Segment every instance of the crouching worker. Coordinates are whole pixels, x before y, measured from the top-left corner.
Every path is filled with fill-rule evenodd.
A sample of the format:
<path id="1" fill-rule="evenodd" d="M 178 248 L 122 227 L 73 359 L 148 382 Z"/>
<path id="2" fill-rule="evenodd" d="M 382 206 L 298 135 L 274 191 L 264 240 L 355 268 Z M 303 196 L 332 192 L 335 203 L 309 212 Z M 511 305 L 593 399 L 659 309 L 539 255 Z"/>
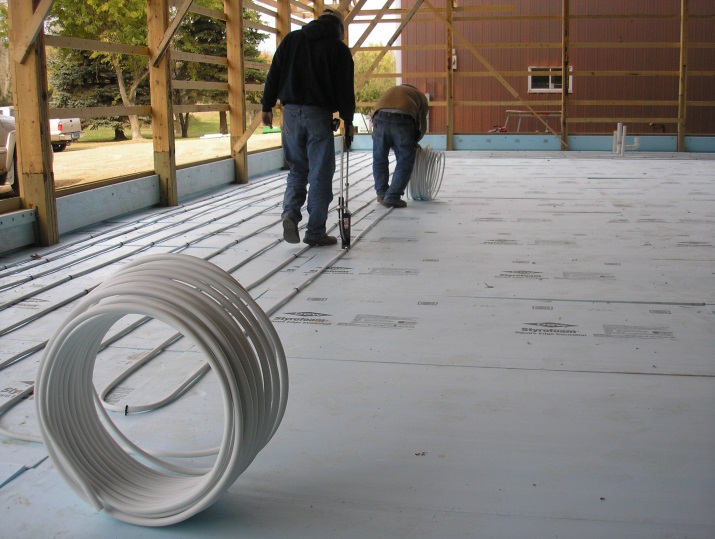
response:
<path id="1" fill-rule="evenodd" d="M 264 124 L 272 127 L 273 118 L 272 109 L 279 99 L 283 106 L 282 143 L 285 159 L 289 168 L 282 212 L 283 236 L 287 243 L 300 243 L 298 224 L 302 220 L 301 209 L 307 198 L 308 221 L 303 242 L 312 246 L 335 245 L 338 239 L 325 233 L 328 209 L 333 197 L 332 181 L 335 170 L 334 134 L 332 128 L 332 114 L 337 111 L 347 126 L 351 126 L 355 110 L 354 81 L 354 64 L 350 50 L 344 42 L 344 22 L 340 12 L 327 8 L 317 19 L 286 35 L 276 50 L 266 79 L 262 101 L 262 119 Z"/>
<path id="2" fill-rule="evenodd" d="M 402 200 L 414 166 L 418 144 L 426 132 L 427 124 L 428 101 L 425 95 L 412 85 L 404 84 L 388 89 L 377 102 L 373 114 L 373 172 L 377 201 L 387 207 L 403 208 L 408 204 Z M 396 157 L 396 164 L 391 182 L 389 182 L 389 153 L 392 148 Z"/>

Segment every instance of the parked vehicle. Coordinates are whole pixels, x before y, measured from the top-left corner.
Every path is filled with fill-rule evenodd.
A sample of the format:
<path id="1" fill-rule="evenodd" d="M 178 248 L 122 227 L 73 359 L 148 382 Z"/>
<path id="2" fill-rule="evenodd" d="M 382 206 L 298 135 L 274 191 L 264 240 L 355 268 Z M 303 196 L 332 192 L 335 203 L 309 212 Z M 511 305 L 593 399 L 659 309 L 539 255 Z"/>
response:
<path id="1" fill-rule="evenodd" d="M 50 129 L 52 149 L 56 152 L 61 152 L 72 142 L 78 140 L 83 133 L 81 129 L 81 122 L 79 118 L 68 118 L 64 119 L 50 119 Z"/>
<path id="2" fill-rule="evenodd" d="M 15 148 L 15 119 L 11 116 L 0 115 L 0 185 L 11 185 L 14 192 L 17 194 L 18 190 L 18 183 L 16 180 L 16 174 L 17 158 Z"/>
<path id="3" fill-rule="evenodd" d="M 81 127 L 81 120 L 78 118 L 67 118 L 65 119 L 50 119 L 49 123 L 51 140 L 53 151 L 58 152 L 64 151 L 69 144 L 79 139 L 83 133 Z M 7 117 L 14 117 L 14 107 L 9 106 L 5 107 L 0 107 L 0 115 Z"/>

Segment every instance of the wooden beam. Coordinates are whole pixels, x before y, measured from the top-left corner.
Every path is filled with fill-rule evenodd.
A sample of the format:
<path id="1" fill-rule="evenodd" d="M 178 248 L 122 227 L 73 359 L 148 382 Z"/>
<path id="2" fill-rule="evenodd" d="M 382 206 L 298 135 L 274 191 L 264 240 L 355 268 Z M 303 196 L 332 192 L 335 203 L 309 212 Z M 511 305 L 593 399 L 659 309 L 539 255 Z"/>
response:
<path id="1" fill-rule="evenodd" d="M 335 9 L 340 12 L 344 15 L 348 13 L 348 11 L 350 8 L 350 4 L 352 0 L 340 0 L 337 7 Z M 321 11 L 317 13 L 316 14 L 316 18 L 322 12 L 322 8 Z M 324 0 L 320 0 L 323 4 L 323 8 L 324 6 Z"/>
<path id="2" fill-rule="evenodd" d="M 626 106 L 630 107 L 639 106 L 678 106 L 678 100 L 605 100 L 570 100 L 570 103 L 575 106 Z"/>
<path id="3" fill-rule="evenodd" d="M 31 3 L 37 7 L 33 10 L 31 19 L 23 24 L 22 33 L 16 37 L 17 39 L 14 60 L 21 64 L 25 62 L 30 52 L 34 47 L 36 39 L 43 29 L 44 21 L 55 0 L 41 0 L 38 5 L 37 1 Z"/>
<path id="4" fill-rule="evenodd" d="M 156 65 L 150 62 L 150 87 L 152 118 L 152 127 L 154 158 L 154 171 L 159 176 L 160 188 L 160 205 L 165 206 L 178 206 L 178 192 L 176 172 L 175 139 L 174 135 L 172 102 L 171 95 L 172 91 L 169 54 L 157 54 L 169 25 L 169 8 L 167 0 L 147 0 L 148 44 L 153 57 L 158 57 L 159 61 Z"/>
<path id="5" fill-rule="evenodd" d="M 570 77 L 569 68 L 570 62 L 569 58 L 570 52 L 570 5 L 569 0 L 562 0 L 562 83 L 561 106 L 561 141 L 562 149 L 568 150 L 568 128 L 569 106 Z"/>
<path id="6" fill-rule="evenodd" d="M 445 46 L 442 44 L 437 44 L 433 45 L 412 45 L 408 46 L 400 45 L 396 46 L 392 45 L 388 46 L 364 46 L 359 48 L 359 50 L 364 51 L 380 52 L 384 50 L 387 51 L 395 50 L 393 51 L 402 50 L 442 50 Z"/>
<path id="7" fill-rule="evenodd" d="M 229 120 L 231 156 L 234 161 L 234 179 L 236 183 L 248 183 L 248 172 L 247 151 L 245 145 L 239 145 L 238 143 L 246 133 L 246 100 L 244 50 L 242 4 L 242 0 L 224 0 L 224 10 L 227 18 L 226 27 L 227 54 L 228 64 L 228 101 L 230 105 Z M 260 121 L 262 115 L 257 113 L 256 118 Z"/>
<path id="8" fill-rule="evenodd" d="M 515 12 L 515 6 L 505 4 L 503 5 L 498 5 L 488 6 L 484 5 L 480 6 L 469 6 L 463 7 L 455 6 L 452 10 L 456 13 L 476 13 L 499 12 Z M 403 15 L 410 11 L 406 8 L 395 8 L 390 10 L 391 14 Z M 369 17 L 373 16 L 378 12 L 375 10 L 362 10 L 360 14 Z M 436 7 L 435 9 L 441 13 L 446 12 L 446 7 Z M 545 16 L 556 20 L 559 16 Z M 530 19 L 535 17 L 533 16 L 521 16 Z M 509 19 L 515 17 L 510 15 L 505 17 Z M 482 16 L 479 17 L 481 20 Z"/>
<path id="9" fill-rule="evenodd" d="M 37 243 L 45 247 L 59 242 L 59 233 L 49 128 L 49 114 L 44 36 L 41 23 L 36 34 L 28 25 L 35 26 L 37 10 L 33 10 L 33 6 L 39 3 L 25 0 L 9 0 L 8 5 L 9 36 L 12 79 L 16 124 L 18 165 L 16 175 L 23 209 L 36 209 L 38 226 L 36 230 Z M 30 41 L 22 42 L 30 33 L 34 36 Z M 46 3 L 40 3 L 44 10 Z"/>
<path id="10" fill-rule="evenodd" d="M 358 1 L 344 18 L 344 22 L 346 26 L 353 22 L 356 16 L 359 16 L 363 7 L 368 0 L 358 0 Z"/>
<path id="11" fill-rule="evenodd" d="M 119 116 L 140 115 L 151 115 L 151 106 L 145 105 L 143 106 L 121 106 L 99 107 L 55 108 L 50 108 L 50 117 L 59 119 L 77 117 L 85 119 L 92 118 L 98 118 Z"/>
<path id="12" fill-rule="evenodd" d="M 189 9 L 190 12 L 202 15 L 211 18 L 219 20 L 225 20 L 225 14 L 221 11 L 215 10 L 207 8 L 194 4 L 192 4 Z M 179 8 L 184 0 L 169 0 L 170 7 Z"/>
<path id="13" fill-rule="evenodd" d="M 459 107 L 468 106 L 474 106 L 485 107 L 489 106 L 500 107 L 518 107 L 524 104 L 522 101 L 487 101 L 481 100 L 469 101 L 455 100 L 454 104 Z M 539 100 L 541 101 L 530 101 L 530 105 L 541 107 L 555 107 L 559 105 L 558 101 L 545 101 Z M 430 104 L 433 106 L 443 106 L 444 102 L 435 101 Z M 554 112 L 559 112 L 558 110 L 554 110 Z"/>
<path id="14" fill-rule="evenodd" d="M 277 30 L 270 26 L 253 21 L 248 20 L 244 20 L 244 27 L 247 27 L 263 31 L 270 34 L 276 34 Z"/>
<path id="15" fill-rule="evenodd" d="M 250 126 L 244 132 L 236 141 L 232 146 L 234 152 L 244 151 L 248 140 L 260 125 L 262 120 L 261 114 L 256 114 Z"/>
<path id="16" fill-rule="evenodd" d="M 389 8 L 394 1 L 395 0 L 387 0 L 383 7 L 373 20 L 364 31 L 361 36 L 358 40 L 354 45 L 352 49 L 352 53 L 353 57 L 356 54 L 357 50 L 366 40 L 372 31 L 381 20 L 384 14 Z M 360 6 L 366 2 L 366 0 L 360 0 Z M 360 9 L 357 5 L 355 9 Z M 354 10 L 351 15 L 356 12 Z"/>
<path id="17" fill-rule="evenodd" d="M 250 1 L 251 0 L 244 0 L 243 5 L 244 9 L 249 9 L 269 16 L 270 17 L 275 19 L 278 15 L 276 11 L 271 10 L 265 7 Z"/>
<path id="18" fill-rule="evenodd" d="M 679 48 L 679 43 L 653 42 L 638 42 L 634 43 L 622 42 L 611 42 L 587 43 L 584 42 L 580 43 L 573 43 L 571 48 L 586 49 L 660 49 L 675 49 Z"/>
<path id="19" fill-rule="evenodd" d="M 179 90 L 189 90 L 193 89 L 200 90 L 229 90 L 229 85 L 225 82 L 216 82 L 176 80 L 172 80 L 172 88 Z"/>
<path id="20" fill-rule="evenodd" d="M 168 49 L 171 41 L 192 4 L 194 0 L 184 0 L 182 4 L 179 7 L 175 16 L 170 25 L 164 34 L 161 41 L 154 52 L 151 61 L 152 67 L 157 67 L 159 63 Z"/>
<path id="21" fill-rule="evenodd" d="M 142 46 L 133 46 L 115 43 L 110 43 L 101 41 L 63 36 L 46 35 L 44 37 L 46 46 L 60 48 L 95 51 L 122 54 L 144 56 L 149 56 L 149 48 Z"/>
<path id="22" fill-rule="evenodd" d="M 422 4 L 424 0 L 416 0 L 415 4 L 405 19 L 395 31 L 392 37 L 388 41 L 387 45 L 381 51 L 366 72 L 358 78 L 358 82 L 355 88 L 355 94 L 366 84 L 368 78 L 379 64 L 382 59 L 386 54 L 392 45 L 399 36 L 404 28 L 410 21 Z"/>
<path id="23" fill-rule="evenodd" d="M 320 14 L 320 10 L 316 9 L 315 5 L 321 3 L 320 1 L 314 3 L 314 5 L 312 6 L 297 0 L 290 0 L 291 6 L 293 6 L 296 12 L 301 12 L 309 14 L 312 18 L 316 18 Z"/>
<path id="24" fill-rule="evenodd" d="M 568 119 L 568 123 L 599 123 L 612 124 L 616 123 L 639 124 L 659 123 L 664 124 L 678 124 L 678 119 L 673 117 L 667 118 L 635 118 L 613 117 L 585 118 L 578 118 L 572 118 Z"/>
<path id="25" fill-rule="evenodd" d="M 171 56 L 172 60 L 196 62 L 227 66 L 228 62 L 226 58 L 201 54 L 191 53 L 177 50 L 172 48 L 171 51 Z"/>
<path id="26" fill-rule="evenodd" d="M 291 31 L 291 26 L 290 5 L 289 0 L 278 0 L 277 10 L 278 16 L 275 21 L 275 27 L 277 31 L 275 45 L 278 47 L 283 38 Z"/>
<path id="27" fill-rule="evenodd" d="M 183 113 L 181 114 L 192 112 L 230 112 L 230 104 L 215 103 L 213 104 L 209 104 L 203 105 L 199 104 L 187 105 L 173 105 L 173 109 L 176 114 Z"/>
<path id="28" fill-rule="evenodd" d="M 446 91 L 447 107 L 446 116 L 447 122 L 446 137 L 446 149 L 449 151 L 453 150 L 454 124 L 454 106 L 453 97 L 454 69 L 453 62 L 454 43 L 454 37 L 452 32 L 453 16 L 453 0 L 446 0 L 446 6 L 447 8 L 446 17 L 449 22 L 447 29 L 446 69 Z"/>
<path id="29" fill-rule="evenodd" d="M 689 0 L 681 0 L 680 35 L 679 87 L 678 94 L 678 113 L 677 136 L 677 149 L 680 153 L 685 151 L 686 120 L 687 116 L 687 80 L 688 74 L 687 70 L 688 58 L 689 32 L 688 30 Z"/>

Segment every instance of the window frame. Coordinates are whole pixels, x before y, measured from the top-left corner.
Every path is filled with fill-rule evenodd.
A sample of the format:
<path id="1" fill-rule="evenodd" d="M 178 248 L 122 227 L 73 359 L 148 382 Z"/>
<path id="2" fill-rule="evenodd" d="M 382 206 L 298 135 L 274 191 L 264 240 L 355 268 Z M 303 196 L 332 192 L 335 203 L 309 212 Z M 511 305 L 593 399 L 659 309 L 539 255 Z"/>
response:
<path id="1" fill-rule="evenodd" d="M 528 77 L 528 93 L 562 93 L 563 85 L 559 86 L 555 86 L 555 79 L 560 78 L 563 80 L 561 75 L 548 75 L 548 88 L 535 88 L 533 78 L 545 78 L 545 75 L 532 76 L 531 73 Z M 562 71 L 562 66 L 529 66 L 528 69 L 529 73 L 536 71 Z M 573 74 L 572 76 L 573 67 L 569 65 L 569 93 L 573 93 Z"/>

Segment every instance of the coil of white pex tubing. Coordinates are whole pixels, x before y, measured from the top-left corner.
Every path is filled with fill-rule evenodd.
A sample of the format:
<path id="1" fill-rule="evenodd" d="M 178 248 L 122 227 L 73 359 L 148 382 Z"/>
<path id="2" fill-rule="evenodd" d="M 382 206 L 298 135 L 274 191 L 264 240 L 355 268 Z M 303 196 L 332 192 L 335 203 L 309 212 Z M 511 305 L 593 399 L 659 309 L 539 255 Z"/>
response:
<path id="1" fill-rule="evenodd" d="M 144 526 L 166 526 L 185 520 L 211 505 L 230 487 L 274 435 L 284 415 L 288 392 L 288 374 L 284 351 L 278 335 L 268 317 L 240 284 L 227 273 L 207 261 L 186 255 L 160 254 L 138 258 L 97 287 L 75 308 L 50 340 L 39 368 L 35 390 L 41 435 L 53 463 L 73 490 L 93 507 L 123 521 Z M 224 432 L 213 468 L 199 471 L 177 467 L 134 447 L 131 454 L 125 450 L 126 442 L 115 439 L 101 423 L 107 421 L 106 412 L 99 404 L 92 377 L 95 359 L 102 339 L 114 324 L 125 315 L 147 315 L 171 326 L 193 341 L 202 352 L 218 378 L 223 400 Z"/>
<path id="2" fill-rule="evenodd" d="M 445 153 L 433 150 L 429 145 L 424 148 L 418 147 L 410 180 L 407 187 L 407 196 L 413 200 L 426 201 L 430 201 L 435 199 L 440 189 L 445 169 Z"/>

